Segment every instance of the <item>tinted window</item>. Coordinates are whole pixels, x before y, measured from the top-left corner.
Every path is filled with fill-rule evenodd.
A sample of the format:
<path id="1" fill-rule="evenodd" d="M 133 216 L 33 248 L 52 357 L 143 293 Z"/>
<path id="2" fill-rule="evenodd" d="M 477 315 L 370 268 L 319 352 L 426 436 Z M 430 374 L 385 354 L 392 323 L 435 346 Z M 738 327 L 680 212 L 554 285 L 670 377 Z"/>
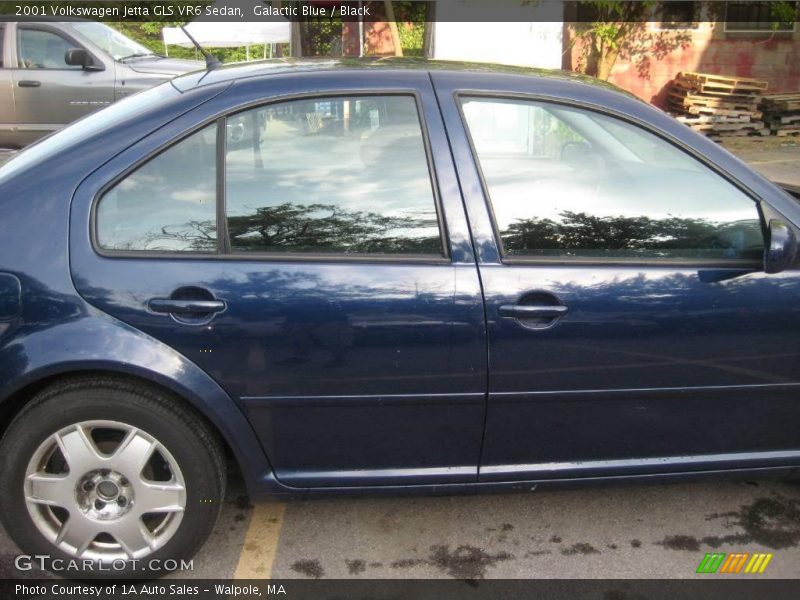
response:
<path id="1" fill-rule="evenodd" d="M 759 259 L 764 247 L 756 204 L 730 183 L 666 141 L 627 122 L 588 111 L 538 102 L 468 99 L 463 101 L 463 110 L 485 180 L 505 256 L 648 259 Z"/>
<path id="2" fill-rule="evenodd" d="M 442 248 L 435 202 L 421 127 L 414 98 L 405 96 L 360 96 L 291 101 L 262 107 L 228 118 L 226 162 L 226 188 L 227 226 L 233 252 L 275 252 L 426 254 L 442 255 Z"/>
<path id="3" fill-rule="evenodd" d="M 0 68 L 3 68 L 5 66 L 3 60 L 4 57 L 3 48 L 4 50 L 5 31 L 4 25 L 0 24 Z"/>
<path id="4" fill-rule="evenodd" d="M 18 54 L 19 68 L 28 69 L 81 69 L 65 63 L 65 53 L 76 45 L 66 39 L 52 32 L 34 29 L 18 28 Z"/>
<path id="5" fill-rule="evenodd" d="M 181 251 L 216 252 L 216 124 L 191 135 L 160 154 L 124 178 L 102 197 L 97 208 L 97 230 L 98 243 L 102 248 L 112 250 Z"/>

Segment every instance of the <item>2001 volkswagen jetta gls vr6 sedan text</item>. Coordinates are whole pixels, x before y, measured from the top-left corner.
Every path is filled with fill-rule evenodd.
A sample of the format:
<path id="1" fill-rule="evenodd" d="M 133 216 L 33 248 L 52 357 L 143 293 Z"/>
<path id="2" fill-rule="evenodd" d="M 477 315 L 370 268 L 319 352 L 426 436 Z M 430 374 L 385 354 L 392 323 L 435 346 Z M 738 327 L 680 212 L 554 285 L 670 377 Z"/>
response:
<path id="1" fill-rule="evenodd" d="M 385 60 L 374 62 L 271 62 L 187 74 L 87 117 L 22 152 L 0 170 L 0 516 L 22 551 L 94 564 L 189 557 L 212 530 L 223 498 L 226 468 L 240 469 L 251 497 L 382 492 L 461 492 L 476 489 L 530 489 L 584 480 L 663 479 L 716 474 L 789 474 L 800 465 L 800 274 L 795 265 L 800 207 L 793 198 L 713 143 L 645 103 L 600 83 L 568 75 L 466 65 Z"/>

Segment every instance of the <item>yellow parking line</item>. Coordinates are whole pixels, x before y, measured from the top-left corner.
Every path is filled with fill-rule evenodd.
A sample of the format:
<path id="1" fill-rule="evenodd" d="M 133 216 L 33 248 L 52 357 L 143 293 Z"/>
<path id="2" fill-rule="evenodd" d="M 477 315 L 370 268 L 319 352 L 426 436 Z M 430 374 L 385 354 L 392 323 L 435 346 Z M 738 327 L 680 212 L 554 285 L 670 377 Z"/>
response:
<path id="1" fill-rule="evenodd" d="M 262 502 L 255 505 L 253 509 L 242 549 L 234 576 L 235 579 L 266 579 L 271 577 L 272 570 L 284 517 L 285 504 L 276 502 Z"/>

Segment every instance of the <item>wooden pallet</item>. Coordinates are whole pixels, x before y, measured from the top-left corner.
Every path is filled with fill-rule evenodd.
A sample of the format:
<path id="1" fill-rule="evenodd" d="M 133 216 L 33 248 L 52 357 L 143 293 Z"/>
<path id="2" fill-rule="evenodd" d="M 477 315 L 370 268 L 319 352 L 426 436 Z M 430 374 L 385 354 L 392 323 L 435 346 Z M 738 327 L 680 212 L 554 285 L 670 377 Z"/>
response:
<path id="1" fill-rule="evenodd" d="M 713 90 L 719 90 L 731 92 L 762 92 L 766 90 L 768 86 L 768 82 L 752 78 L 734 77 L 692 72 L 683 72 L 679 74 L 678 79 L 695 86 L 702 92 L 704 87 Z"/>
<path id="2" fill-rule="evenodd" d="M 718 109 L 713 107 L 693 106 L 687 107 L 677 107 L 676 112 L 682 112 L 689 115 L 706 116 L 731 117 L 747 117 L 747 120 L 757 120 L 761 119 L 763 115 L 760 111 L 753 110 Z"/>
<path id="3" fill-rule="evenodd" d="M 761 101 L 763 95 L 757 91 L 729 89 L 731 90 L 709 88 L 692 84 L 688 82 L 677 79 L 672 84 L 674 90 L 684 90 L 688 93 L 703 94 L 705 97 L 718 98 L 724 101 L 734 101 L 757 102 Z"/>
<path id="4" fill-rule="evenodd" d="M 683 72 L 678 74 L 667 92 L 668 107 L 675 113 L 678 121 L 713 138 L 736 136 L 762 136 L 769 135 L 771 131 L 762 120 L 764 114 L 760 107 L 763 95 L 768 86 L 767 82 L 755 79 L 689 72 Z"/>
<path id="5" fill-rule="evenodd" d="M 762 106 L 765 112 L 778 113 L 783 113 L 795 111 L 800 111 L 800 93 L 784 93 L 782 94 L 777 94 L 765 95 L 762 99 Z"/>
<path id="6" fill-rule="evenodd" d="M 759 104 L 757 100 L 748 101 L 742 100 L 727 100 L 722 98 L 702 96 L 694 94 L 682 94 L 671 89 L 668 93 L 668 102 L 672 105 L 679 108 L 697 108 L 701 107 L 711 109 L 745 111 L 758 111 Z"/>

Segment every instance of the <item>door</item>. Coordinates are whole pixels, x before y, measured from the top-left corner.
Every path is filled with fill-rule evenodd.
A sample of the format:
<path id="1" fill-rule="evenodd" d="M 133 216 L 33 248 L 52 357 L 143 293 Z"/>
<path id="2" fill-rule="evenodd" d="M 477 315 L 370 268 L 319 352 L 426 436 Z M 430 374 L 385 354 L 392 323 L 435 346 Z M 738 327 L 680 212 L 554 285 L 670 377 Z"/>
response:
<path id="1" fill-rule="evenodd" d="M 6 23 L 0 23 L 0 148 L 13 148 L 16 143 L 14 132 L 14 113 L 15 109 L 12 78 L 12 72 L 7 61 L 8 53 L 6 49 Z"/>
<path id="2" fill-rule="evenodd" d="M 464 94 L 457 99 L 482 177 L 485 205 L 499 256 L 482 260 L 479 266 L 486 302 L 491 367 L 485 443 L 480 470 L 481 481 L 704 470 L 747 465 L 796 464 L 798 459 L 799 376 L 800 278 L 796 270 L 770 276 L 763 273 L 762 209 L 756 201 L 695 158 L 639 125 L 581 106 L 515 97 Z"/>
<path id="3" fill-rule="evenodd" d="M 106 66 L 95 56 L 95 66 L 87 69 L 65 64 L 65 53 L 72 48 L 84 48 L 76 40 L 57 28 L 43 24 L 16 24 L 14 35 L 16 43 L 15 68 L 12 73 L 16 112 L 14 120 L 22 143 L 28 143 L 85 115 L 109 104 L 114 100 L 115 73 L 112 65 Z"/>
<path id="4" fill-rule="evenodd" d="M 262 441 L 279 480 L 294 487 L 466 482 L 476 480 L 485 409 L 486 361 L 484 318 L 479 282 L 446 139 L 427 77 L 422 72 L 391 76 L 349 74 L 350 93 L 328 75 L 254 83 L 262 104 L 230 115 L 182 139 L 118 180 L 96 203 L 94 244 L 74 243 L 72 265 L 79 290 L 91 303 L 175 348 L 204 368 L 242 405 Z M 75 197 L 85 218 L 95 190 L 142 152 L 135 148 Z M 193 114 L 172 125 L 173 132 L 202 118 Z M 263 90 L 289 97 L 270 103 Z M 87 224 L 73 222 L 73 235 L 82 235 Z"/>

